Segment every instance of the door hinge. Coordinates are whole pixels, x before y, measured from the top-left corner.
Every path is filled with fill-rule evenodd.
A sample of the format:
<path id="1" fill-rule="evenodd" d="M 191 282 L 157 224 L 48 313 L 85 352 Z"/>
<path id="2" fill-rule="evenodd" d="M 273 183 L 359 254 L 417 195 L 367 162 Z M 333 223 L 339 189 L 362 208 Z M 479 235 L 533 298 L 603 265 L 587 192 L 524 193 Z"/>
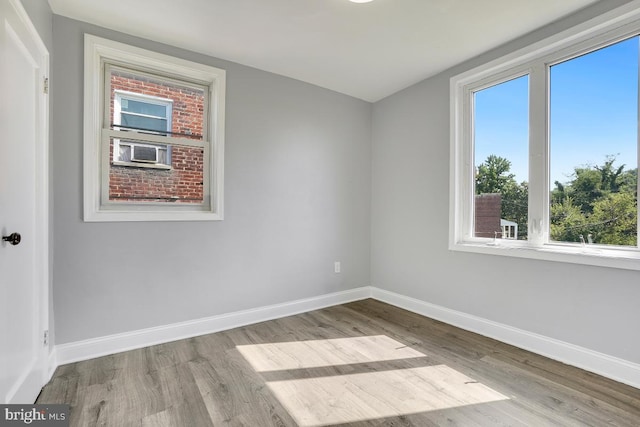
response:
<path id="1" fill-rule="evenodd" d="M 47 330 L 45 330 L 43 334 L 43 343 L 44 345 L 48 345 L 49 343 L 49 331 Z"/>
<path id="2" fill-rule="evenodd" d="M 43 86 L 43 90 L 44 94 L 48 94 L 49 92 L 49 79 L 48 77 L 44 77 Z"/>

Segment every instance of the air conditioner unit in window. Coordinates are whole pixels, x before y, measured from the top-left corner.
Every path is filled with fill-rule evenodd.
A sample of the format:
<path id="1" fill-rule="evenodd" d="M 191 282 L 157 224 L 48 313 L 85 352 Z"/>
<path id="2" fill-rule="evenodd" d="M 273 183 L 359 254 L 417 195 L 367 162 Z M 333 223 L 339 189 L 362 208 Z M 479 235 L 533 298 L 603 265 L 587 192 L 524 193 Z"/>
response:
<path id="1" fill-rule="evenodd" d="M 132 148 L 131 161 L 137 162 L 154 163 L 158 163 L 158 153 L 156 147 L 134 145 L 130 148 Z"/>

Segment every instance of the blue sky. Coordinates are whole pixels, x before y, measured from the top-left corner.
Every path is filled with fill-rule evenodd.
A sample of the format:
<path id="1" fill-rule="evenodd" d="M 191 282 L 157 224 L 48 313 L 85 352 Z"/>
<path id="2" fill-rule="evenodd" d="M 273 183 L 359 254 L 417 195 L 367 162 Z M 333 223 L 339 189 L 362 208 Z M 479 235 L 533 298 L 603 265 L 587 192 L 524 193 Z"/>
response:
<path id="1" fill-rule="evenodd" d="M 613 155 L 617 157 L 616 165 L 626 164 L 625 170 L 637 167 L 638 95 L 638 72 L 639 38 L 635 37 L 603 49 L 551 67 L 550 134 L 551 185 L 556 180 L 564 183 L 570 180 L 575 166 L 598 165 L 603 163 L 607 155 Z M 511 171 L 519 182 L 528 180 L 528 77 L 525 76 L 478 92 L 475 97 L 475 164 L 479 165 L 492 153 L 509 159 L 513 165 Z"/>

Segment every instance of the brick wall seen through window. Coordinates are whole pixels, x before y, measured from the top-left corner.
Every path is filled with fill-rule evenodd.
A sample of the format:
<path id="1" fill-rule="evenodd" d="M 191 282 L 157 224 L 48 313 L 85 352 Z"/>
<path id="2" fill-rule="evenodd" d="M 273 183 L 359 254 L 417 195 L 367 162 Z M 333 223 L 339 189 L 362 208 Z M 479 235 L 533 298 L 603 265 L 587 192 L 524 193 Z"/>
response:
<path id="1" fill-rule="evenodd" d="M 149 164 L 120 163 L 118 156 L 114 157 L 114 139 L 110 144 L 109 201 L 126 202 L 154 202 L 203 203 L 203 188 L 204 154 L 203 148 L 177 145 L 162 146 L 170 151 L 170 166 L 163 168 L 149 167 Z M 116 91 L 120 91 L 171 100 L 171 118 L 170 131 L 175 135 L 185 138 L 203 140 L 203 131 L 205 95 L 204 90 L 171 83 L 163 80 L 118 70 L 112 70 L 110 78 L 111 93 L 110 112 L 111 123 L 114 124 L 114 100 Z"/>

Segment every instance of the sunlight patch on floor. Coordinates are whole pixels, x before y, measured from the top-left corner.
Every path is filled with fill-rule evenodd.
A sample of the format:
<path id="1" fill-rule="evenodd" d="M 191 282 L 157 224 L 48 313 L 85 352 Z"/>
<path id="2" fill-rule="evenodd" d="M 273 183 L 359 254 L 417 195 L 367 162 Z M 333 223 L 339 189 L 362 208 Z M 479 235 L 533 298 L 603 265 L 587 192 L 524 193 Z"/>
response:
<path id="1" fill-rule="evenodd" d="M 262 372 L 322 367 L 375 362 L 425 357 L 424 354 L 384 335 L 373 336 L 275 343 L 236 346 L 238 350 L 257 372 Z"/>
<path id="2" fill-rule="evenodd" d="M 295 420 L 302 427 L 308 427 L 368 420 L 498 401 L 507 400 L 507 397 L 445 365 L 433 366 L 377 372 L 293 380 L 268 382 L 268 386 Z"/>

